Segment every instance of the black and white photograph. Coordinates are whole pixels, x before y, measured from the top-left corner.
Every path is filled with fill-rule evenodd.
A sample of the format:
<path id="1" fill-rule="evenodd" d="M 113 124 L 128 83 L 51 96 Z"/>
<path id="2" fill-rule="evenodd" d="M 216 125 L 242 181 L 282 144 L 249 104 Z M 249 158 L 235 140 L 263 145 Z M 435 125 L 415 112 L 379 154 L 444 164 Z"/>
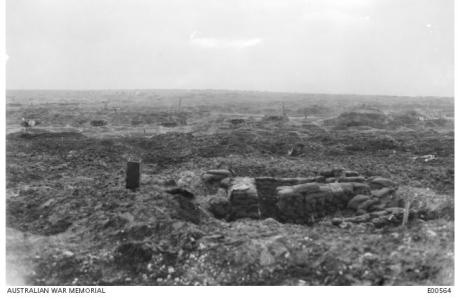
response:
<path id="1" fill-rule="evenodd" d="M 4 203 L 5 294 L 87 293 L 95 297 L 113 287 L 142 286 L 304 286 L 297 295 L 305 299 L 307 287 L 421 286 L 423 295 L 455 293 L 454 118 L 454 0 L 25 0 L 5 0 L 5 75 L 3 183 Z"/>

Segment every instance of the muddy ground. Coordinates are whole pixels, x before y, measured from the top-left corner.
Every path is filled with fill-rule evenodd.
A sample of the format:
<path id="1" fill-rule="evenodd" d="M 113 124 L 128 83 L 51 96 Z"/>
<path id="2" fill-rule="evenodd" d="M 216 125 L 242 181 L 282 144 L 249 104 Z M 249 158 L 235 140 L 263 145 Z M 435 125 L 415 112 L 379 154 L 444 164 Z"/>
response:
<path id="1" fill-rule="evenodd" d="M 454 127 L 428 127 L 422 123 L 394 128 L 335 128 L 323 125 L 321 121 L 338 113 L 332 105 L 321 115 L 304 117 L 293 113 L 302 109 L 291 101 L 289 121 L 271 122 L 255 116 L 263 112 L 258 103 L 227 113 L 227 102 L 220 102 L 210 111 L 192 106 L 183 108 L 189 115 L 188 124 L 171 128 L 160 127 L 164 114 L 147 119 L 144 108 L 157 97 L 167 99 L 176 95 L 142 96 L 149 101 L 130 109 L 129 115 L 100 110 L 96 116 L 84 112 L 93 111 L 76 94 L 70 105 L 59 105 L 59 116 L 52 115 L 56 94 L 43 95 L 34 105 L 27 104 L 31 96 L 18 93 L 9 99 L 7 147 L 7 275 L 9 284 L 56 285 L 452 285 L 454 281 L 454 198 Z M 423 212 L 411 216 L 406 226 L 395 223 L 380 227 L 368 222 L 335 224 L 331 215 L 311 225 L 281 223 L 274 219 L 239 219 L 231 222 L 215 218 L 207 207 L 212 198 L 226 197 L 223 190 L 211 189 L 200 179 L 204 171 L 217 168 L 228 168 L 237 176 L 307 177 L 317 175 L 321 170 L 333 168 L 352 170 L 366 177 L 377 175 L 389 178 L 399 185 L 397 192 L 402 199 L 411 203 L 411 210 Z M 141 188 L 135 192 L 125 189 L 125 166 L 129 159 L 142 159 Z M 18 126 L 22 111 L 41 120 L 41 125 L 23 131 Z M 194 194 L 194 199 L 165 192 L 177 186 Z M 108 121 L 108 126 L 91 127 L 89 121 L 100 117 Z M 449 108 L 439 100 L 434 118 Z M 287 153 L 296 144 L 304 145 L 293 157 Z M 245 120 L 235 125 L 230 122 L 231 115 Z M 74 116 L 85 116 L 87 120 L 77 123 Z M 432 160 L 425 159 L 423 155 L 435 155 Z M 389 113 L 394 103 L 384 108 Z"/>

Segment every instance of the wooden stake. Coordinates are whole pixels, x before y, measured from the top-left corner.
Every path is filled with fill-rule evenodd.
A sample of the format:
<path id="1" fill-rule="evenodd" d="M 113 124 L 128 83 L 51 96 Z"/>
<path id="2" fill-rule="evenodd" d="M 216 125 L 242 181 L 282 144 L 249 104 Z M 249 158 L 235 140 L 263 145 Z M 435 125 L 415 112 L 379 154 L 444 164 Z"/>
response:
<path id="1" fill-rule="evenodd" d="M 404 209 L 404 211 L 402 223 L 402 227 L 406 227 L 408 221 L 410 206 L 410 200 L 409 198 L 406 202 Z"/>
<path id="2" fill-rule="evenodd" d="M 183 99 L 179 98 L 177 106 L 177 113 L 180 113 L 181 112 L 181 108 L 182 100 Z"/>

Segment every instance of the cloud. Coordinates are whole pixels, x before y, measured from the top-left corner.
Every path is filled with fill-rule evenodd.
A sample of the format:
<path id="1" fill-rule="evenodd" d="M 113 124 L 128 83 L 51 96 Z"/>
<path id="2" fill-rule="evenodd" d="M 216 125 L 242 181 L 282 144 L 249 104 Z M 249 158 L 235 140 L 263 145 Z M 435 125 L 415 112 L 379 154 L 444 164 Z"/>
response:
<path id="1" fill-rule="evenodd" d="M 221 38 L 205 37 L 201 36 L 200 32 L 194 31 L 190 36 L 190 43 L 193 45 L 204 48 L 210 48 L 233 49 L 242 49 L 256 46 L 262 42 L 262 39 L 257 37 L 248 39 L 235 39 Z"/>

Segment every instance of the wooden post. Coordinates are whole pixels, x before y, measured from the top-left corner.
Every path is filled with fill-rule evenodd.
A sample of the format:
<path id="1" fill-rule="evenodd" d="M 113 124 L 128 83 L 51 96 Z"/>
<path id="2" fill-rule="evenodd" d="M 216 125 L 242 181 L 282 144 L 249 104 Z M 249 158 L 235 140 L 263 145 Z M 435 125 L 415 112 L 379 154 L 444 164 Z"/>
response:
<path id="1" fill-rule="evenodd" d="M 126 176 L 126 188 L 131 190 L 134 191 L 139 188 L 140 184 L 140 162 L 136 161 L 128 161 L 127 163 Z"/>
<path id="2" fill-rule="evenodd" d="M 402 223 L 402 227 L 405 228 L 407 224 L 409 216 L 410 204 L 410 199 L 411 198 L 407 199 L 405 205 L 404 210 Z"/>
<path id="3" fill-rule="evenodd" d="M 280 103 L 282 104 L 281 109 L 282 116 L 286 117 L 284 116 L 286 116 L 285 106 L 284 102 Z"/>
<path id="4" fill-rule="evenodd" d="M 178 99 L 177 108 L 177 113 L 180 113 L 181 111 L 182 98 L 180 98 Z"/>

